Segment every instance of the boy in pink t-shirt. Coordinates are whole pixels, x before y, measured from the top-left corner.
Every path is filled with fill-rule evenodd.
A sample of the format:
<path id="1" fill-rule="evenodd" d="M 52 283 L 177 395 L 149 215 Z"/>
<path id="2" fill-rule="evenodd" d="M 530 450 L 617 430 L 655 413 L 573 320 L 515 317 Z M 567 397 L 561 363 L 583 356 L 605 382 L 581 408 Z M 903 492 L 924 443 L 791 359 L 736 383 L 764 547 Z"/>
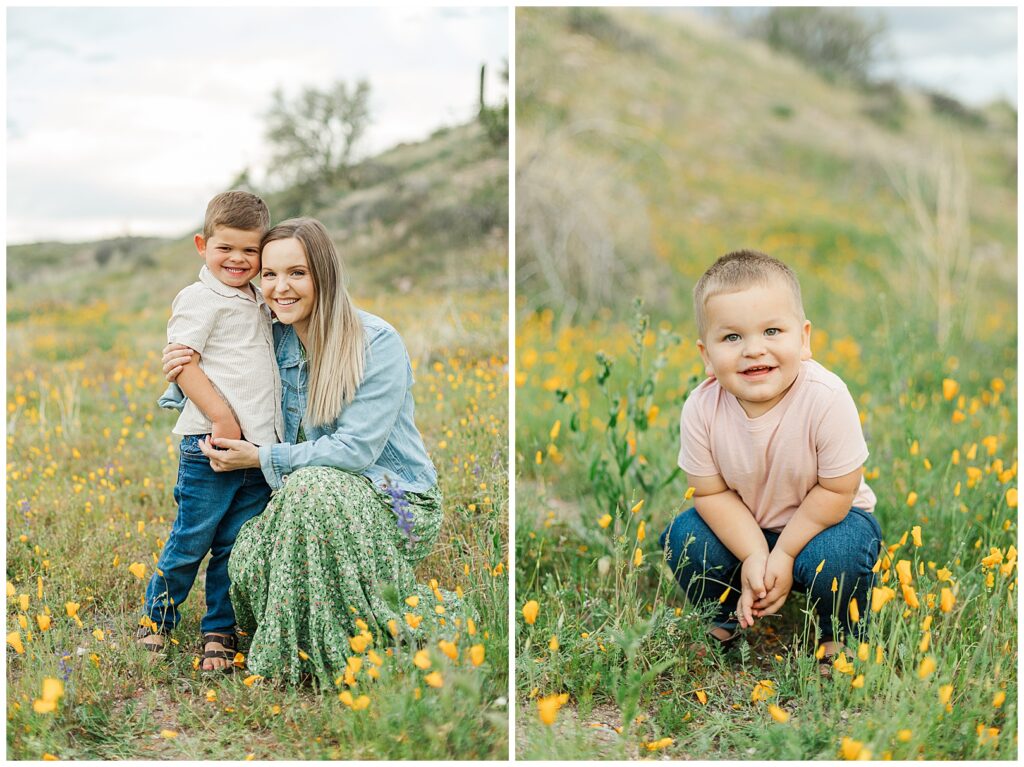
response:
<path id="1" fill-rule="evenodd" d="M 882 533 L 873 513 L 876 498 L 863 479 L 863 465 L 868 455 L 856 406 L 843 380 L 811 359 L 809 322 L 805 319 L 797 277 L 785 264 L 755 251 L 740 251 L 721 257 L 699 280 L 693 292 L 699 339 L 697 343 L 709 377 L 691 393 L 682 409 L 679 462 L 694 490 L 694 507 L 678 515 L 661 536 L 661 544 L 679 583 L 693 602 L 720 602 L 711 635 L 726 643 L 758 618 L 778 612 L 793 589 L 808 593 L 815 604 L 826 654 L 838 652 L 837 632 L 859 634 L 869 613 L 868 600 Z M 851 621 L 850 602 L 856 598 L 860 620 Z"/>

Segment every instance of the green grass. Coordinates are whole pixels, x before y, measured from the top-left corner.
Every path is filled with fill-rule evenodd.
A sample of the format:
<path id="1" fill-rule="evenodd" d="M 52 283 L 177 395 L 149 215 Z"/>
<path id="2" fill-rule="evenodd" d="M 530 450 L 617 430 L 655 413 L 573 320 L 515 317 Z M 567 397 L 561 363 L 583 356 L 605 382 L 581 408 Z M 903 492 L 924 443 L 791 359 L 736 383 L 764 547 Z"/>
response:
<path id="1" fill-rule="evenodd" d="M 1017 750 L 1017 568 L 1017 456 L 1016 198 L 996 172 L 1010 134 L 951 130 L 912 104 L 901 132 L 885 131 L 860 113 L 864 94 L 833 87 L 757 46 L 642 10 L 608 9 L 608 19 L 661 52 L 658 67 L 573 30 L 563 9 L 517 10 L 517 147 L 530 147 L 516 178 L 530 177 L 517 194 L 518 232 L 533 233 L 567 220 L 583 227 L 580 211 L 606 212 L 600 228 L 580 229 L 610 251 L 616 289 L 596 307 L 565 281 L 599 252 L 559 240 L 519 239 L 516 334 L 516 751 L 521 758 L 833 759 L 853 756 L 901 759 L 1016 759 Z M 865 467 L 887 548 L 878 575 L 896 597 L 871 616 L 864 648 L 852 642 L 840 670 L 819 674 L 811 609 L 804 597 L 793 594 L 779 617 L 760 621 L 730 653 L 707 644 L 705 609 L 688 604 L 662 560 L 656 538 L 676 514 L 689 507 L 684 475 L 674 474 L 682 400 L 702 377 L 689 290 L 716 257 L 744 246 L 763 250 L 793 265 L 801 280 L 815 359 L 846 380 L 861 413 L 870 456 Z M 580 173 L 629 188 L 629 229 L 608 190 L 595 183 L 560 208 L 535 190 L 564 189 Z M 963 160 L 960 219 L 935 198 L 935 160 L 954 163 Z M 971 283 L 941 251 L 967 228 L 978 281 Z M 889 174 L 920 173 L 924 223 L 897 193 Z M 646 298 L 651 328 L 637 332 L 628 303 L 635 294 Z M 580 304 L 569 309 L 546 302 L 560 278 Z M 915 594 L 903 595 L 894 567 L 905 559 L 913 571 Z M 942 219 L 946 234 L 922 248 L 926 228 Z M 771 105 L 794 104 L 790 120 L 768 119 Z M 944 273 L 952 287 L 942 298 L 929 291 Z M 768 700 L 752 700 L 758 682 L 772 682 Z M 536 622 L 527 623 L 521 608 L 536 601 Z M 784 724 L 770 716 L 769 704 L 790 715 Z M 946 398 L 945 378 L 960 388 Z"/>
<path id="2" fill-rule="evenodd" d="M 357 692 L 371 695 L 368 710 L 352 712 L 338 701 L 338 690 L 287 689 L 265 682 L 246 687 L 244 671 L 231 676 L 203 674 L 193 668 L 198 652 L 198 620 L 204 609 L 200 585 L 190 594 L 169 663 L 150 666 L 132 642 L 145 583 L 128 572 L 134 562 L 151 568 L 174 519 L 175 444 L 169 434 L 174 415 L 156 409 L 155 400 L 163 387 L 158 365 L 164 320 L 159 311 L 116 317 L 89 307 L 64 306 L 9 325 L 8 390 L 8 581 L 7 626 L 24 641 L 23 655 L 8 645 L 8 754 L 15 759 L 39 759 L 45 752 L 67 759 L 150 758 L 198 759 L 289 758 L 502 758 L 507 752 L 507 711 L 502 702 L 508 681 L 507 576 L 503 566 L 507 526 L 506 425 L 507 381 L 503 355 L 481 351 L 482 338 L 454 338 L 452 347 L 410 348 L 417 361 L 417 421 L 440 474 L 447 516 L 439 545 L 418 570 L 421 579 L 437 578 L 445 589 L 462 588 L 481 615 L 476 636 L 460 631 L 458 664 L 438 652 L 435 638 L 425 640 L 445 681 L 442 689 L 429 688 L 404 649 L 387 658 L 378 682 L 361 677 Z M 476 330 L 489 336 L 491 350 L 500 350 L 504 329 L 501 294 L 463 298 Z M 45 677 L 64 678 L 65 692 L 55 713 L 34 712 Z M 390 319 L 400 331 L 417 323 L 416 311 L 389 306 L 383 297 L 362 304 Z M 483 644 L 486 660 L 478 669 L 468 661 L 468 647 Z M 65 610 L 66 602 L 79 602 L 80 628 Z M 39 615 L 51 617 L 49 630 L 39 631 Z M 382 655 L 390 643 L 378 636 L 375 646 Z M 28 609 L 20 609 L 20 595 L 28 595 Z M 162 729 L 176 732 L 175 738 L 160 738 Z"/>

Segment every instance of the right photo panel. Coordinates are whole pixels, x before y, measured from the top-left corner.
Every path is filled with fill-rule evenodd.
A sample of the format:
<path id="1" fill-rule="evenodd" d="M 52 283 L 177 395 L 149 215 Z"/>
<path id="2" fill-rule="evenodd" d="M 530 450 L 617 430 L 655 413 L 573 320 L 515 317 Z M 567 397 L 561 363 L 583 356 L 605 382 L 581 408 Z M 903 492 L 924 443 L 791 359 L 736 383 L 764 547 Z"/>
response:
<path id="1" fill-rule="evenodd" d="M 517 8 L 515 34 L 516 481 L 515 637 L 516 756 L 521 759 L 1010 760 L 1017 758 L 1018 677 L 1017 212 L 1017 8 Z"/>

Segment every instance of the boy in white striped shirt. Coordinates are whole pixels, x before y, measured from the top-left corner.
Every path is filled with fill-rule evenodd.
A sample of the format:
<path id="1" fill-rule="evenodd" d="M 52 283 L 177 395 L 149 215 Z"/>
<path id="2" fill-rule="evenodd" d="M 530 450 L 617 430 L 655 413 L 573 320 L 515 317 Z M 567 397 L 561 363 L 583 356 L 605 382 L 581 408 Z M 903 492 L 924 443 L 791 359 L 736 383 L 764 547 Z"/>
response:
<path id="1" fill-rule="evenodd" d="M 260 468 L 215 473 L 198 445 L 211 436 L 247 440 L 257 445 L 278 443 L 283 432 L 280 381 L 274 349 L 270 312 L 259 289 L 249 282 L 259 273 L 261 239 L 269 227 L 269 213 L 263 200 L 249 192 L 233 191 L 215 196 L 208 205 L 202 234 L 195 234 L 196 249 L 205 262 L 197 282 L 183 289 L 173 301 L 167 342 L 185 345 L 197 352 L 175 381 L 188 398 L 172 433 L 182 435 L 177 483 L 173 492 L 179 512 L 147 590 L 145 611 L 136 641 L 150 651 L 163 649 L 167 635 L 180 620 L 179 609 L 194 582 L 207 551 L 212 554 L 206 576 L 207 611 L 201 622 L 204 648 L 203 670 L 231 670 L 237 643 L 234 614 L 229 598 L 228 557 L 241 525 L 264 510 L 271 492 Z"/>

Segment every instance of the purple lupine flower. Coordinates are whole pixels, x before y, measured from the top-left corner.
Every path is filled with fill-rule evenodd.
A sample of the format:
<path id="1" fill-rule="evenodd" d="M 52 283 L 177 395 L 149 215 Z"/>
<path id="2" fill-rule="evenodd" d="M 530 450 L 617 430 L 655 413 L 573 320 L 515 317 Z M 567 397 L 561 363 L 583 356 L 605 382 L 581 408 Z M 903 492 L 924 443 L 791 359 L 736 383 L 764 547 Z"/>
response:
<path id="1" fill-rule="evenodd" d="M 71 668 L 64 660 L 65 655 L 64 651 L 59 649 L 56 653 L 60 658 L 59 664 L 59 668 L 62 678 L 65 683 L 68 681 L 71 674 Z"/>
<path id="2" fill-rule="evenodd" d="M 385 481 L 384 488 L 389 497 L 389 502 L 392 510 L 396 517 L 397 525 L 407 539 L 407 547 L 411 548 L 412 544 L 419 539 L 413 532 L 415 521 L 414 516 L 404 492 L 401 488 Z"/>

